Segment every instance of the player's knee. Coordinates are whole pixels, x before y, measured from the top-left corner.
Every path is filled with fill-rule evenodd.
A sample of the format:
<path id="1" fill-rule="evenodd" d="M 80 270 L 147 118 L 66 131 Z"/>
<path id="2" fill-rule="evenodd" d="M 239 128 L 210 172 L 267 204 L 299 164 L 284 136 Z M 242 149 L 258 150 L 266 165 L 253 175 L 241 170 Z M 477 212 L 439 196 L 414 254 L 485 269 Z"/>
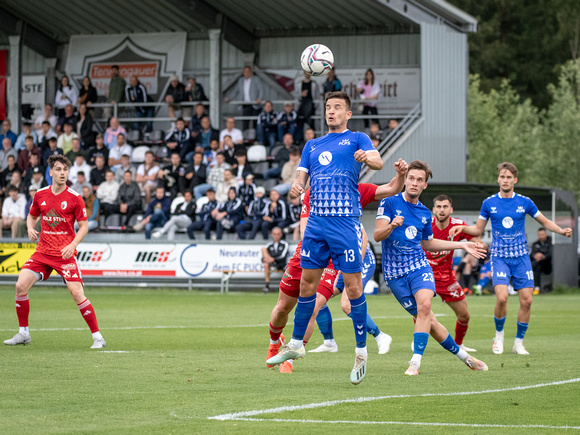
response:
<path id="1" fill-rule="evenodd" d="M 532 295 L 530 294 L 520 298 L 520 304 L 521 308 L 527 309 L 529 310 L 532 304 Z"/>
<path id="2" fill-rule="evenodd" d="M 15 283 L 16 294 L 19 296 L 23 296 L 27 294 L 30 287 L 20 281 L 17 281 L 16 285 Z"/>
<path id="3" fill-rule="evenodd" d="M 468 323 L 470 319 L 470 315 L 469 312 L 461 312 L 457 314 L 457 320 L 460 322 L 464 323 Z"/>

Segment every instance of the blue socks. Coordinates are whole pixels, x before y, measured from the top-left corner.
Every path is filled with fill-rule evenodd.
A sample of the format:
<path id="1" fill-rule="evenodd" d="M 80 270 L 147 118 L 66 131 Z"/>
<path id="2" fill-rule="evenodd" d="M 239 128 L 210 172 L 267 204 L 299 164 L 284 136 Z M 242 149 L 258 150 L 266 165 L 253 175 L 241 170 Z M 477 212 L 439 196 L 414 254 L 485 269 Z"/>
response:
<path id="1" fill-rule="evenodd" d="M 428 333 L 420 332 L 416 332 L 412 335 L 414 335 L 414 349 L 413 353 L 422 356 L 427 345 L 429 335 Z"/>
<path id="2" fill-rule="evenodd" d="M 526 332 L 528 328 L 528 323 L 525 323 L 517 322 L 517 328 L 516 339 L 518 339 L 523 340 Z"/>
<path id="3" fill-rule="evenodd" d="M 459 352 L 460 348 L 459 347 L 453 339 L 450 334 L 449 334 L 446 339 L 442 342 L 440 344 L 442 347 L 450 352 L 455 355 Z"/>
<path id="4" fill-rule="evenodd" d="M 293 330 L 292 339 L 295 340 L 302 341 L 309 323 L 311 317 L 314 311 L 316 300 L 316 293 L 309 297 L 299 297 L 295 312 L 294 321 L 294 326 Z"/>
<path id="5" fill-rule="evenodd" d="M 380 330 L 374 321 L 368 313 L 367 315 L 367 333 L 373 336 L 373 337 L 377 337 L 380 333 L 381 332 Z M 352 318 L 352 312 L 347 315 Z"/>
<path id="6" fill-rule="evenodd" d="M 357 348 L 366 348 L 367 314 L 367 308 L 366 299 L 363 293 L 359 298 L 355 299 L 350 299 L 351 307 L 351 318 L 352 318 L 355 331 L 356 343 Z"/>
<path id="7" fill-rule="evenodd" d="M 320 310 L 316 318 L 316 322 L 317 322 L 320 332 L 323 336 L 325 340 L 330 340 L 334 338 L 333 336 L 332 323 L 332 318 L 331 313 L 327 305 L 324 305 Z"/>
<path id="8" fill-rule="evenodd" d="M 505 320 L 506 322 L 506 317 L 500 318 L 498 318 L 494 316 L 495 327 L 497 332 L 502 332 L 504 328 Z"/>

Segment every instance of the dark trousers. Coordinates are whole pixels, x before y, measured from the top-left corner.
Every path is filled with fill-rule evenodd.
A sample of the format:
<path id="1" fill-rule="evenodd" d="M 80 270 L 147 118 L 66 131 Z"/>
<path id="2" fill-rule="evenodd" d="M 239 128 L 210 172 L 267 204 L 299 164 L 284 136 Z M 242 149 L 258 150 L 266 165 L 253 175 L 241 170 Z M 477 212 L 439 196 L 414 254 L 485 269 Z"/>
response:
<path id="1" fill-rule="evenodd" d="M 113 214 L 119 214 L 124 215 L 120 211 L 120 204 L 112 204 L 102 203 L 102 209 L 105 219 L 109 216 Z M 126 215 L 124 213 L 125 219 L 121 221 L 121 225 L 124 226 L 128 225 L 129 221 L 130 221 L 131 217 L 139 211 L 141 211 L 141 206 L 134 204 L 132 205 L 128 205 Z"/>
<path id="2" fill-rule="evenodd" d="M 531 260 L 534 277 L 534 287 L 541 287 L 541 274 L 545 274 L 548 275 L 552 273 L 552 265 L 550 261 L 543 260 L 538 262 L 539 261 Z"/>
<path id="3" fill-rule="evenodd" d="M 245 116 L 257 116 L 260 112 L 260 110 L 256 110 L 252 105 L 245 105 L 243 106 L 242 107 L 242 115 Z M 255 127 L 257 123 L 255 120 L 249 121 L 251 120 L 243 120 L 242 123 L 242 132 L 246 132 L 244 131 L 250 128 L 250 122 L 253 129 Z"/>
<path id="4" fill-rule="evenodd" d="M 198 231 L 203 230 L 206 240 L 210 240 L 211 236 L 210 232 L 216 225 L 216 221 L 210 217 L 207 221 L 198 221 L 194 222 L 188 226 L 187 230 L 188 236 L 189 234 L 190 239 L 195 239 L 194 231 Z"/>
<path id="5" fill-rule="evenodd" d="M 282 230 L 287 226 L 288 226 L 290 222 L 288 220 L 284 220 L 279 218 L 275 218 L 272 222 L 263 221 L 261 225 L 262 233 L 264 235 L 264 239 L 268 239 L 268 235 L 272 228 L 273 228 L 277 226 L 278 227 Z"/>
<path id="6" fill-rule="evenodd" d="M 237 225 L 235 228 L 238 235 L 240 239 L 246 239 L 246 232 L 250 231 L 249 239 L 254 240 L 258 232 L 262 227 L 262 220 L 249 220 Z M 262 229 L 262 233 L 264 240 L 267 240 L 269 237 L 267 230 L 265 233 Z"/>
<path id="7" fill-rule="evenodd" d="M 378 113 L 377 107 L 375 107 L 364 105 L 362 114 L 365 115 L 373 115 L 371 114 L 377 115 Z M 367 117 L 367 119 L 364 119 L 364 124 L 365 128 L 369 128 L 370 121 Z M 373 119 L 373 121 L 379 122 L 379 120 L 377 119 Z"/>

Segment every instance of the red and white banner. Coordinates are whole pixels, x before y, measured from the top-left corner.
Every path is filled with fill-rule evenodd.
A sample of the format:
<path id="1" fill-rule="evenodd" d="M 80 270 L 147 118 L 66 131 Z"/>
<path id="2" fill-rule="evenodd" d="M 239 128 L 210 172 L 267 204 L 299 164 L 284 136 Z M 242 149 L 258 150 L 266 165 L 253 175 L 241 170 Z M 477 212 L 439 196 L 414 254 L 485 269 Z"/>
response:
<path id="1" fill-rule="evenodd" d="M 111 67 L 116 64 L 119 68 L 119 74 L 129 83 L 130 77 L 134 75 L 138 77 L 140 82 L 144 85 L 149 94 L 158 94 L 159 62 L 109 62 L 105 63 L 92 63 L 89 74 L 93 85 L 97 90 L 97 94 L 101 96 L 107 96 L 111 77 Z"/>

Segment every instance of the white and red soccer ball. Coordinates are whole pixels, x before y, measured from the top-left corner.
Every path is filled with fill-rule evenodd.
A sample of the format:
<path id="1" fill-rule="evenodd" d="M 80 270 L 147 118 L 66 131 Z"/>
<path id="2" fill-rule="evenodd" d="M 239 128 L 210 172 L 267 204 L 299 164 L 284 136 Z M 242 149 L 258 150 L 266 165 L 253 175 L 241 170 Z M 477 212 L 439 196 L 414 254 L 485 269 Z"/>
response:
<path id="1" fill-rule="evenodd" d="M 313 44 L 306 48 L 301 55 L 300 62 L 303 70 L 310 75 L 315 76 L 319 76 L 326 75 L 334 65 L 334 57 L 332 51 L 327 47 L 321 44 Z"/>

